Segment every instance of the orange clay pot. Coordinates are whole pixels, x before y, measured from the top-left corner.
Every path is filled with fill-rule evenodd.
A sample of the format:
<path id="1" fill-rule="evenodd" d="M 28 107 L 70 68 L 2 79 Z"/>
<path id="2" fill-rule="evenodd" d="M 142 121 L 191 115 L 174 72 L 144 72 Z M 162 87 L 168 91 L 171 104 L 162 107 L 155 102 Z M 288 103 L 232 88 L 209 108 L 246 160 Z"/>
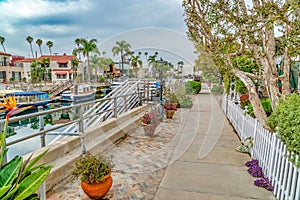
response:
<path id="1" fill-rule="evenodd" d="M 175 112 L 175 110 L 166 110 L 166 115 L 167 119 L 172 119 Z"/>
<path id="2" fill-rule="evenodd" d="M 109 174 L 104 177 L 105 181 L 100 183 L 90 183 L 82 182 L 81 185 L 82 188 L 85 193 L 92 199 L 99 199 L 105 196 L 106 194 L 110 189 L 112 185 L 112 179 L 111 174 Z"/>

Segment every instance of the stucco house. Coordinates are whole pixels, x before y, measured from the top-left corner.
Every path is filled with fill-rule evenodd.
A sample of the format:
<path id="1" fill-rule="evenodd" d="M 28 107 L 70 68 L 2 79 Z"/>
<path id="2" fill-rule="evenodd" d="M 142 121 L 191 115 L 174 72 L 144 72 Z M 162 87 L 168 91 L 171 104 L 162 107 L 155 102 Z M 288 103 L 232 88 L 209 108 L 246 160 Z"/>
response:
<path id="1" fill-rule="evenodd" d="M 65 54 L 61 55 L 44 55 L 37 58 L 35 60 L 42 62 L 43 58 L 49 58 L 50 60 L 50 65 L 48 66 L 51 70 L 51 78 L 53 83 L 58 83 L 66 81 L 73 79 L 73 74 L 75 73 L 72 69 L 72 67 L 71 60 L 76 57 L 73 55 L 68 55 Z M 26 59 L 19 60 L 14 63 L 17 65 L 23 67 L 24 71 L 24 76 L 27 80 L 31 80 L 30 78 L 31 64 L 34 59 L 32 58 L 24 58 Z M 78 71 L 80 71 L 80 68 L 82 68 L 83 63 L 79 61 Z"/>
<path id="2" fill-rule="evenodd" d="M 4 52 L 0 52 L 0 82 L 9 82 L 10 80 L 19 81 L 23 78 L 24 72 L 23 68 L 15 65 L 11 61 L 11 54 L 6 53 Z"/>

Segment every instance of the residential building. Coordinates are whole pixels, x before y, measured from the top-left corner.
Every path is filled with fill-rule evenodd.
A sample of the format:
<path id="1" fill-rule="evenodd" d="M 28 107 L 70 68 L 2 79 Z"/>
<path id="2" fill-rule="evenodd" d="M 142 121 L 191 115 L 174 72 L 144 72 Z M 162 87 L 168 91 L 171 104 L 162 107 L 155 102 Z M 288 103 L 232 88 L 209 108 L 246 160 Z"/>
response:
<path id="1" fill-rule="evenodd" d="M 0 52 L 0 82 L 4 82 L 5 83 L 11 81 L 9 82 L 16 81 L 21 81 L 24 73 L 23 68 L 19 66 L 15 66 L 10 60 L 11 60 L 11 54 L 6 53 L 4 52 Z"/>
<path id="2" fill-rule="evenodd" d="M 51 78 L 53 83 L 58 83 L 67 81 L 71 79 L 73 79 L 73 73 L 76 73 L 72 69 L 72 67 L 71 60 L 76 57 L 73 55 L 68 55 L 65 54 L 61 55 L 44 55 L 35 59 L 36 60 L 40 62 L 42 62 L 43 59 L 48 58 L 50 59 L 50 63 L 47 67 L 51 68 Z M 21 60 L 16 61 L 16 65 L 22 66 L 24 70 L 24 77 L 26 77 L 26 80 L 30 80 L 31 68 L 30 66 L 34 59 L 30 58 L 26 58 Z M 83 67 L 83 63 L 81 61 L 79 64 L 77 73 L 80 72 Z"/>

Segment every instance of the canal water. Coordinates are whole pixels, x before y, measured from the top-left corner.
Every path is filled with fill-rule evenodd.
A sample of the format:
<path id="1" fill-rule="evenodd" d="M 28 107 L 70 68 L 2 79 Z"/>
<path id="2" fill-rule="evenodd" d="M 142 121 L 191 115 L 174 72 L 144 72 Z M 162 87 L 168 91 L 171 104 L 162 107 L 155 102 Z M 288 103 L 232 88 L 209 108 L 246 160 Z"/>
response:
<path id="1" fill-rule="evenodd" d="M 7 142 L 13 141 L 35 133 L 39 132 L 39 120 L 38 116 L 33 118 L 28 119 L 17 121 L 19 122 L 10 123 L 8 129 L 9 135 L 7 138 Z M 44 118 L 44 129 L 46 130 L 53 127 L 57 126 L 69 121 L 78 119 L 78 110 L 75 110 L 76 108 L 66 110 L 45 115 Z M 21 156 L 33 151 L 41 147 L 41 140 L 40 136 L 38 136 L 33 138 L 29 139 L 17 144 L 14 144 L 8 147 L 9 149 L 7 154 L 8 156 L 8 160 L 12 159 L 16 154 Z M 59 108 L 63 106 L 68 106 L 72 104 L 68 103 L 64 103 L 55 103 L 47 105 L 44 110 L 49 109 Z M 46 145 L 52 142 L 57 136 L 50 134 L 45 137 L 46 141 Z M 30 111 L 25 111 L 21 114 L 23 115 L 35 112 L 38 110 L 32 110 L 34 111 L 28 110 Z M 54 131 L 56 133 L 64 132 L 62 131 L 66 128 L 61 128 Z"/>

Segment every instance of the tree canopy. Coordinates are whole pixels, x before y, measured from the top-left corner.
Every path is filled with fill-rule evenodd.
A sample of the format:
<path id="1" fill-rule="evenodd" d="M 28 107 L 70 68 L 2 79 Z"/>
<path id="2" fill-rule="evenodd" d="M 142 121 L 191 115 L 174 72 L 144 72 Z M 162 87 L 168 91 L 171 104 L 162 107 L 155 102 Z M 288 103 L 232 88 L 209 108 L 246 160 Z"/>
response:
<path id="1" fill-rule="evenodd" d="M 289 80 L 290 74 L 291 62 L 294 56 L 299 55 L 299 46 L 300 42 L 299 33 L 300 29 L 299 10 L 299 2 L 295 1 L 289 1 L 255 0 L 251 1 L 235 0 L 218 0 L 214 1 L 204 0 L 184 0 L 183 5 L 185 12 L 185 19 L 188 30 L 188 36 L 194 42 L 196 46 L 200 46 L 212 59 L 217 67 L 231 70 L 246 86 L 250 95 L 250 100 L 253 106 L 254 113 L 261 123 L 266 126 L 266 115 L 262 107 L 255 87 L 254 80 L 255 76 L 254 71 L 244 70 L 246 64 L 255 68 L 262 76 L 268 92 L 271 102 L 273 108 L 276 107 L 281 97 L 290 94 L 290 84 Z M 276 48 L 276 39 L 281 36 L 280 48 Z M 281 60 L 281 65 L 276 65 L 276 55 L 281 55 L 277 59 Z M 279 77 L 277 71 L 279 66 L 284 73 Z M 278 87 L 278 82 L 282 82 L 282 91 Z"/>

